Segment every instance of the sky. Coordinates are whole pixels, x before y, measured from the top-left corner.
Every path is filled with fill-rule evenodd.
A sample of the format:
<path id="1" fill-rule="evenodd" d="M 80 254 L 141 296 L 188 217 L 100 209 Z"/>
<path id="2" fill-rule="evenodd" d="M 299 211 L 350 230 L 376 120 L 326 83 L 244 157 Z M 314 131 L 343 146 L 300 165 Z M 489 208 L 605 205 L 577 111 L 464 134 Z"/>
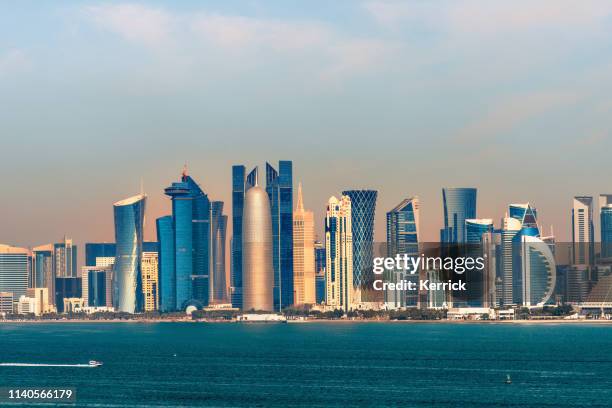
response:
<path id="1" fill-rule="evenodd" d="M 559 241 L 570 240 L 572 196 L 612 193 L 612 99 L 612 1 L 569 0 L 493 2 L 488 0 L 414 1 L 235 1 L 144 2 L 28 1 L 0 2 L 0 243 L 29 246 L 59 241 L 66 234 L 78 243 L 114 240 L 112 203 L 140 192 L 141 179 L 148 197 L 146 239 L 155 239 L 155 218 L 170 213 L 170 202 L 162 189 L 178 179 L 184 163 L 211 199 L 225 201 L 225 214 L 231 214 L 231 165 L 264 166 L 266 161 L 293 160 L 295 185 L 302 181 L 305 207 L 314 211 L 319 234 L 322 230 L 325 205 L 329 197 L 346 189 L 365 188 L 379 190 L 374 238 L 385 240 L 385 213 L 406 197 L 420 196 L 422 240 L 437 240 L 442 222 L 441 187 L 478 187 L 478 218 L 494 218 L 497 227 L 510 202 L 532 202 L 547 232 L 552 224 Z"/>

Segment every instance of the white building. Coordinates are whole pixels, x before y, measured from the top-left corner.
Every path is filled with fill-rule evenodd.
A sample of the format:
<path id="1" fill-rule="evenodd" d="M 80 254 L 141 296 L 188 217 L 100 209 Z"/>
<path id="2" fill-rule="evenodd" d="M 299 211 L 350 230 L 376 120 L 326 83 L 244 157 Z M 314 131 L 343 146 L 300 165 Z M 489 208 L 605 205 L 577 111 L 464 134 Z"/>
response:
<path id="1" fill-rule="evenodd" d="M 572 260 L 573 264 L 584 265 L 590 265 L 593 261 L 594 229 L 593 228 L 593 198 L 588 196 L 578 196 L 573 198 L 572 217 L 572 235 L 573 251 Z"/>
<path id="2" fill-rule="evenodd" d="M 326 267 L 326 302 L 327 306 L 347 311 L 351 309 L 354 297 L 353 276 L 353 246 L 351 216 L 351 201 L 348 196 L 344 196 L 339 200 L 333 196 L 328 200 L 325 225 Z"/>
<path id="3" fill-rule="evenodd" d="M 297 205 L 293 215 L 293 246 L 294 290 L 295 296 L 294 301 L 295 305 L 316 304 L 315 283 L 315 262 L 314 239 L 314 215 L 312 211 L 305 210 L 303 204 L 302 189 L 301 182 L 298 186 L 298 192 Z"/>

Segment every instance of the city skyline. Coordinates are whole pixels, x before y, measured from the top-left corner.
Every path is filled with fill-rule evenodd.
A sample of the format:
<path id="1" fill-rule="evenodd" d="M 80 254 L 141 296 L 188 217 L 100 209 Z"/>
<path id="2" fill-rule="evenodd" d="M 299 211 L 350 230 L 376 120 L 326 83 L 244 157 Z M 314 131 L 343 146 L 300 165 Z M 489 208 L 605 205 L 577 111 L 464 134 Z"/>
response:
<path id="1" fill-rule="evenodd" d="M 142 177 L 149 197 L 145 238 L 155 239 L 154 218 L 170 213 L 168 200 L 156 193 L 171 182 L 184 161 L 212 199 L 231 203 L 230 165 L 294 160 L 294 182 L 301 181 L 309 193 L 303 204 L 315 212 L 316 231 L 320 239 L 327 198 L 350 188 L 379 190 L 374 239 L 384 241 L 384 213 L 406 196 L 419 195 L 422 203 L 423 240 L 437 240 L 441 223 L 440 188 L 469 186 L 479 188 L 478 216 L 500 221 L 508 202 L 534 202 L 546 230 L 552 223 L 560 241 L 571 241 L 571 228 L 567 221 L 574 196 L 611 192 L 606 180 L 611 123 L 608 95 L 612 80 L 609 48 L 611 4 L 592 1 L 579 2 L 495 4 L 487 1 L 443 2 L 443 6 L 393 1 L 335 2 L 323 8 L 294 8 L 277 1 L 262 4 L 223 2 L 165 4 L 108 3 L 63 1 L 44 4 L 25 2 L 0 5 L 0 93 L 4 108 L 0 113 L 0 132 L 4 142 L 0 164 L 3 175 L 3 199 L 0 205 L 0 242 L 29 247 L 69 236 L 76 242 L 112 241 L 112 215 L 107 204 L 136 193 Z"/>

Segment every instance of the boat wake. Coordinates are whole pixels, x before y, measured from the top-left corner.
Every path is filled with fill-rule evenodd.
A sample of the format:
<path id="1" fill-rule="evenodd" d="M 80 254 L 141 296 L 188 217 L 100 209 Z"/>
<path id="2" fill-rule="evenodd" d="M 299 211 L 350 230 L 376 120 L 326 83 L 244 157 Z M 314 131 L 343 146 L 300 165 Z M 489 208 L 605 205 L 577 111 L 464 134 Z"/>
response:
<path id="1" fill-rule="evenodd" d="M 103 364 L 93 361 L 88 364 L 58 364 L 36 363 L 13 363 L 15 362 L 0 363 L 0 367 L 62 367 L 85 368 L 94 368 Z"/>

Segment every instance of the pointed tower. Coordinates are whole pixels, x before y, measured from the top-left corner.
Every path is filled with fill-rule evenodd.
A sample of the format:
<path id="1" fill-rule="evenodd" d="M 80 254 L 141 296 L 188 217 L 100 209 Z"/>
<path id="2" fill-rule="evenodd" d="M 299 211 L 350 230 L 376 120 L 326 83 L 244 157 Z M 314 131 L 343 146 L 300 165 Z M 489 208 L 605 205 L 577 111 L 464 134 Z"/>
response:
<path id="1" fill-rule="evenodd" d="M 293 282 L 294 286 L 294 301 L 295 305 L 316 304 L 315 275 L 314 227 L 314 217 L 313 212 L 304 210 L 301 182 L 298 184 L 298 191 L 297 204 L 293 216 L 293 230 L 294 278 Z"/>

